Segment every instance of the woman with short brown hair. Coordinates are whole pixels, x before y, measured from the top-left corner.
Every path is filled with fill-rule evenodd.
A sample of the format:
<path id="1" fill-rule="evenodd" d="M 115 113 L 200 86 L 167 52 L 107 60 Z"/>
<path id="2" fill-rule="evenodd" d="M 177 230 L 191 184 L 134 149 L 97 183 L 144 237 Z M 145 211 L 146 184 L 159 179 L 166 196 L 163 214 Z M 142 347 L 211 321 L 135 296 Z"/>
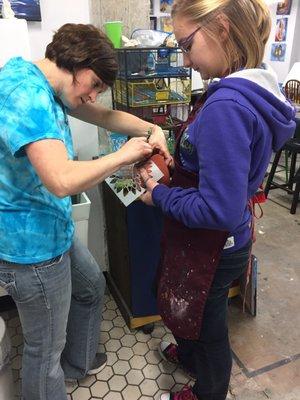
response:
<path id="1" fill-rule="evenodd" d="M 165 157 L 169 157 L 163 132 L 158 128 L 129 114 L 107 109 L 96 102 L 97 95 L 113 84 L 117 73 L 116 55 L 111 42 L 100 30 L 90 25 L 76 24 L 66 24 L 55 33 L 52 42 L 48 45 L 45 58 L 33 63 L 19 57 L 10 59 L 0 71 L 0 252 L 0 283 L 13 298 L 17 306 L 24 336 L 24 347 L 22 359 L 22 398 L 28 400 L 68 400 L 64 378 L 77 379 L 99 372 L 106 364 L 106 355 L 97 352 L 105 281 L 100 268 L 86 247 L 75 237 L 70 194 L 80 193 L 102 181 L 123 166 L 133 163 L 151 155 L 154 147 L 158 147 Z M 75 161 L 71 134 L 67 114 L 71 114 L 89 122 L 136 137 L 132 138 L 118 151 L 95 160 Z M 150 139 L 148 133 L 149 127 L 153 130 Z"/>

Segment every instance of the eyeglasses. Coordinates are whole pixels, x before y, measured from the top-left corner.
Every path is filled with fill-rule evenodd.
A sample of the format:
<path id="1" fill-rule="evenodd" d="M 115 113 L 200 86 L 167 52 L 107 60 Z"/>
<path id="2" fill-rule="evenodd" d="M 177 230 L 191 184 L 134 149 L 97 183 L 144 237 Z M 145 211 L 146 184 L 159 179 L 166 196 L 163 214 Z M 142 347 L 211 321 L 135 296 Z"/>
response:
<path id="1" fill-rule="evenodd" d="M 180 40 L 178 43 L 179 48 L 185 53 L 189 53 L 191 49 L 193 43 L 193 39 L 196 33 L 202 29 L 202 26 L 200 26 L 187 37 Z"/>

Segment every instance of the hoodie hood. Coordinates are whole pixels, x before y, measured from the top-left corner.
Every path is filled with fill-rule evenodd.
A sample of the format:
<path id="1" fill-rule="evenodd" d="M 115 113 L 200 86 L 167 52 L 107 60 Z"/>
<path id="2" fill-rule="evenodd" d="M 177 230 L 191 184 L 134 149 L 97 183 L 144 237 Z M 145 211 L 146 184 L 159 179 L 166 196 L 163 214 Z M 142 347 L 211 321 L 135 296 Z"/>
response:
<path id="1" fill-rule="evenodd" d="M 295 125 L 294 119 L 295 115 L 295 109 L 280 90 L 275 72 L 268 66 L 264 64 L 261 68 L 240 70 L 226 77 L 221 79 L 217 83 L 213 82 L 209 87 L 208 92 L 209 96 L 221 88 L 234 90 L 238 92 L 247 99 L 248 103 L 252 106 L 269 127 L 273 137 L 272 144 L 272 148 L 275 152 L 280 149 L 289 138 L 293 136 Z"/>

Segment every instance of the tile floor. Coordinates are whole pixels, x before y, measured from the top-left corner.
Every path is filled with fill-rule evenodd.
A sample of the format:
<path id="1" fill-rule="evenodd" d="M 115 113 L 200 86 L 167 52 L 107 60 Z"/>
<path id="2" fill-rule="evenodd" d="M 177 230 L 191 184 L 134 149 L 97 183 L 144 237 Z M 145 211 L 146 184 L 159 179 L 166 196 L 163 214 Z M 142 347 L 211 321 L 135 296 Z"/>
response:
<path id="1" fill-rule="evenodd" d="M 258 313 L 255 319 L 243 313 L 237 299 L 232 301 L 229 311 L 229 321 L 234 360 L 229 398 L 237 400 L 300 400 L 300 346 L 299 342 L 300 322 L 299 310 L 300 254 L 299 250 L 300 234 L 300 205 L 296 216 L 289 214 L 290 197 L 270 193 L 270 200 L 264 206 L 265 217 L 257 223 L 258 240 L 253 250 L 259 261 L 258 290 Z M 139 330 L 130 332 L 111 295 L 106 294 L 99 350 L 106 351 L 108 358 L 108 366 L 98 374 L 76 383 L 67 385 L 68 396 L 70 400 L 158 400 L 160 394 L 169 389 L 174 389 L 193 382 L 179 369 L 169 365 L 160 359 L 156 349 L 160 339 L 174 339 L 162 322 L 155 323 L 155 328 L 150 336 Z M 22 332 L 16 309 L 0 313 L 6 321 L 12 344 L 12 365 L 16 391 L 15 400 L 19 399 L 19 394 L 22 352 L 23 344 Z"/>

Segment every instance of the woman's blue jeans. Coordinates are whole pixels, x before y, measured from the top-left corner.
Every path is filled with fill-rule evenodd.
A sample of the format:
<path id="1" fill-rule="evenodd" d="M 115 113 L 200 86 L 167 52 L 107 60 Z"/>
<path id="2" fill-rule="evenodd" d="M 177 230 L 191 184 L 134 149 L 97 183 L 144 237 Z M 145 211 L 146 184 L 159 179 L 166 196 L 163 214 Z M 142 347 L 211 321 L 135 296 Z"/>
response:
<path id="1" fill-rule="evenodd" d="M 227 395 L 229 384 L 232 365 L 232 357 L 228 334 L 227 317 L 228 293 L 232 282 L 241 276 L 247 267 L 250 254 L 251 243 L 248 243 L 245 247 L 233 253 L 223 255 L 220 260 L 207 300 L 204 311 L 201 332 L 198 340 L 188 340 L 175 337 L 178 344 L 178 354 L 180 361 L 185 367 L 196 375 L 196 380 L 193 391 L 199 400 L 225 400 Z"/>
<path id="2" fill-rule="evenodd" d="M 0 260 L 0 283 L 13 298 L 17 306 L 24 336 L 24 346 L 22 362 L 22 400 L 67 400 L 65 384 L 65 378 L 82 378 L 91 367 L 97 350 L 100 330 L 101 313 L 105 287 L 105 279 L 97 263 L 87 249 L 79 240 L 75 239 L 70 251 L 61 256 L 45 262 L 30 265 L 14 264 Z"/>

